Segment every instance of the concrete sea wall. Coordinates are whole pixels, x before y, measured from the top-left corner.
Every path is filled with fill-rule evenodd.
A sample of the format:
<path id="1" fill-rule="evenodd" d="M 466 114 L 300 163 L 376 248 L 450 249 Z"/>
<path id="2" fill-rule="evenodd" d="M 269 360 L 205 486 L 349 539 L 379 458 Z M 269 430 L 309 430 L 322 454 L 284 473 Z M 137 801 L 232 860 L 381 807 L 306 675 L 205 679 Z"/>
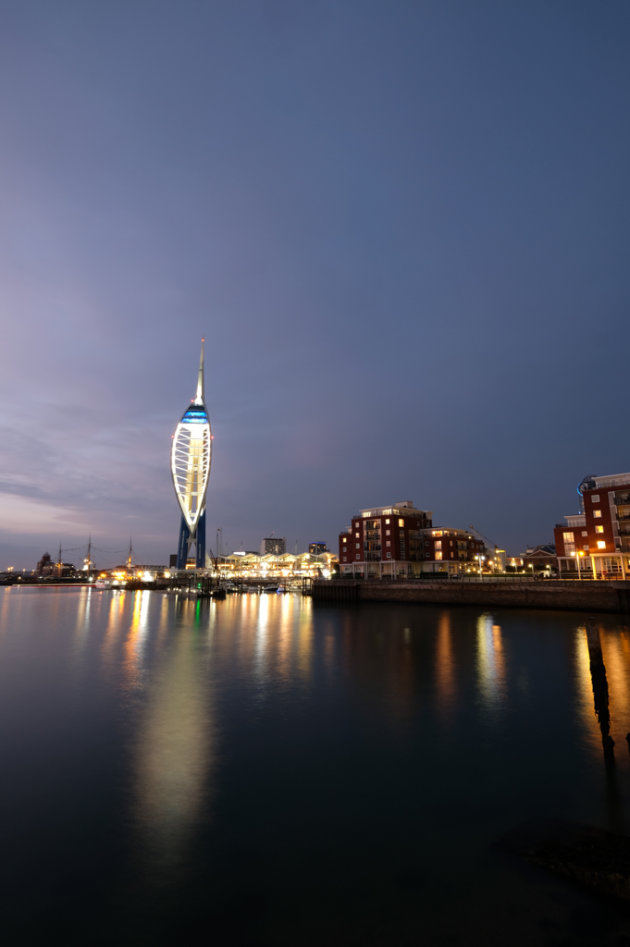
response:
<path id="1" fill-rule="evenodd" d="M 379 581 L 338 579 L 329 581 L 319 580 L 313 583 L 312 594 L 315 601 L 328 602 L 367 602 L 371 601 L 453 605 L 474 605 L 484 607 L 504 607 L 546 609 L 630 614 L 630 581 L 570 581 L 552 580 L 530 581 L 484 579 L 476 582 L 452 580 Z"/>

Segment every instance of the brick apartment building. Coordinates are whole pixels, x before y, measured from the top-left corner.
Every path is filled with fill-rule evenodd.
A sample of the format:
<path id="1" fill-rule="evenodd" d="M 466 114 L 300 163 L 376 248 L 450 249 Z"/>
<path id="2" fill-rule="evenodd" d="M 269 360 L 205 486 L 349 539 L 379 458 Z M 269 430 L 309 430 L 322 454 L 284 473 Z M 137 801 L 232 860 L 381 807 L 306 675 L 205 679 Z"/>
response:
<path id="1" fill-rule="evenodd" d="M 554 533 L 559 573 L 577 572 L 585 578 L 603 578 L 614 577 L 625 578 L 630 575 L 630 473 L 613 475 L 584 477 L 578 488 L 581 498 L 582 513 L 565 516 L 565 524 L 556 525 Z"/>
<path id="2" fill-rule="evenodd" d="M 485 552 L 484 543 L 465 530 L 432 528 L 432 512 L 416 509 L 411 501 L 402 501 L 388 507 L 376 507 L 362 511 L 352 519 L 352 525 L 339 535 L 339 568 L 341 577 L 409 577 L 425 572 L 459 572 Z"/>

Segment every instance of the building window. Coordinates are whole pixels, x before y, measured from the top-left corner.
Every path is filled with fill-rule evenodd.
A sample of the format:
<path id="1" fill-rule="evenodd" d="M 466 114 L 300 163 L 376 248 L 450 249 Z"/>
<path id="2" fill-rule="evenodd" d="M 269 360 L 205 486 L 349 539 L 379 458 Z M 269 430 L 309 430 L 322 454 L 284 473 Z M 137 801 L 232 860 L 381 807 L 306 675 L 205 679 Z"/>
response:
<path id="1" fill-rule="evenodd" d="M 388 551 L 386 554 L 386 557 L 389 559 L 391 559 L 391 552 Z"/>
<path id="2" fill-rule="evenodd" d="M 386 536 L 390 536 L 390 532 L 391 532 L 390 530 L 386 530 Z"/>
<path id="3" fill-rule="evenodd" d="M 391 546 L 391 540 L 386 540 L 386 546 Z"/>
<path id="4" fill-rule="evenodd" d="M 436 550 L 440 550 L 442 547 L 442 541 L 440 540 L 436 540 L 434 544 Z"/>
<path id="5" fill-rule="evenodd" d="M 594 503 L 599 503 L 600 501 L 600 496 L 597 494 L 595 494 L 591 496 L 591 501 L 594 505 Z"/>
<path id="6" fill-rule="evenodd" d="M 343 543 L 345 544 L 347 542 L 347 538 L 345 537 L 343 537 Z"/>
<path id="7" fill-rule="evenodd" d="M 563 532 L 563 541 L 566 543 L 573 543 L 574 541 L 574 533 L 572 532 Z"/>
<path id="8" fill-rule="evenodd" d="M 589 533 L 585 530 L 582 531 L 582 536 L 587 536 L 588 534 Z"/>
<path id="9" fill-rule="evenodd" d="M 386 525 L 390 525 L 390 519 L 388 518 L 386 518 L 385 523 Z"/>
<path id="10" fill-rule="evenodd" d="M 601 518 L 602 516 L 602 511 L 599 509 L 593 511 L 593 517 L 596 518 Z"/>
<path id="11" fill-rule="evenodd" d="M 356 557 L 356 560 L 359 560 L 360 558 L 360 556 L 357 552 L 355 559 Z"/>
<path id="12" fill-rule="evenodd" d="M 595 528 L 596 533 L 602 533 L 604 532 L 604 528 L 603 525 L 597 525 Z"/>
<path id="13" fill-rule="evenodd" d="M 435 560 L 437 561 L 442 560 L 442 553 L 441 551 L 437 551 L 433 554 L 435 555 Z"/>
<path id="14" fill-rule="evenodd" d="M 606 547 L 606 542 L 602 540 L 599 540 L 597 543 L 597 547 L 600 549 L 605 549 Z"/>
<path id="15" fill-rule="evenodd" d="M 360 549 L 360 543 L 356 543 L 355 545 L 355 549 Z"/>
<path id="16" fill-rule="evenodd" d="M 403 528 L 404 526 L 404 520 L 403 518 L 399 518 L 398 520 L 398 524 L 399 528 Z"/>

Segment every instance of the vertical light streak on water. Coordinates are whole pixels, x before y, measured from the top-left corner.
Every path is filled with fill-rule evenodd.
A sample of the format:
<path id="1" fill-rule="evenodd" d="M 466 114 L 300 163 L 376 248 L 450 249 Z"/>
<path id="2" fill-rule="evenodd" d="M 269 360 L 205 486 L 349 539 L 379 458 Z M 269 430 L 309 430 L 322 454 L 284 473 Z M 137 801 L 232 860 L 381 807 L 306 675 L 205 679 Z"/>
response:
<path id="1" fill-rule="evenodd" d="M 618 758 L 622 753 L 625 760 L 628 756 L 628 745 L 625 737 L 630 731 L 630 668 L 628 667 L 630 655 L 630 635 L 627 629 L 620 628 L 613 633 L 600 626 L 600 639 L 602 646 L 602 654 L 606 670 L 610 699 L 610 712 L 611 734 L 615 741 Z"/>
<path id="2" fill-rule="evenodd" d="M 257 695 L 259 699 L 264 699 L 267 681 L 267 666 L 269 659 L 267 640 L 269 621 L 269 612 L 270 600 L 268 595 L 262 593 L 258 598 L 258 613 L 255 625 L 254 664 L 254 672 L 258 685 Z"/>
<path id="3" fill-rule="evenodd" d="M 294 595 L 286 595 L 286 608 L 290 611 L 297 642 L 296 668 L 304 684 L 308 683 L 312 676 L 313 664 L 313 641 L 311 607 L 311 598 L 299 598 Z"/>
<path id="4" fill-rule="evenodd" d="M 147 591 L 135 591 L 133 595 L 132 616 L 130 628 L 125 642 L 123 668 L 126 680 L 127 687 L 131 690 L 138 688 L 142 684 L 143 669 L 142 665 L 143 649 L 149 628 L 147 619 L 151 593 Z"/>
<path id="5" fill-rule="evenodd" d="M 117 657 L 115 653 L 117 648 L 119 638 L 122 633 L 122 623 L 121 619 L 125 608 L 125 603 L 129 601 L 130 593 L 123 591 L 116 594 L 110 594 L 108 599 L 107 622 L 101 648 L 101 658 L 103 664 L 110 672 Z"/>
<path id="6" fill-rule="evenodd" d="M 135 776 L 134 820 L 138 835 L 138 855 L 152 882 L 162 884 L 175 881 L 185 866 L 195 828 L 202 814 L 206 823 L 209 817 L 213 762 L 216 744 L 216 730 L 213 720 L 212 677 L 203 659 L 204 640 L 197 638 L 194 630 L 183 629 L 163 652 L 158 667 L 152 670 L 133 748 L 132 766 Z"/>
<path id="7" fill-rule="evenodd" d="M 437 709 L 444 722 L 450 723 L 453 715 L 456 692 L 455 669 L 450 613 L 444 610 L 440 615 L 438 621 L 435 660 L 435 674 L 437 705 Z"/>
<path id="8" fill-rule="evenodd" d="M 9 610 L 11 598 L 12 588 L 0 589 L 0 636 L 6 635 L 8 631 L 8 623 Z"/>
<path id="9" fill-rule="evenodd" d="M 78 645 L 81 647 L 90 631 L 90 614 L 94 590 L 91 588 L 82 587 L 79 591 L 77 603 L 77 611 L 75 627 L 75 633 Z"/>
<path id="10" fill-rule="evenodd" d="M 590 658 L 588 648 L 586 626 L 581 625 L 576 628 L 574 639 L 574 651 L 575 675 L 578 692 L 576 708 L 581 721 L 582 743 L 594 759 L 600 759 L 602 752 L 601 734 L 595 710 L 592 678 L 590 668 Z"/>
<path id="11" fill-rule="evenodd" d="M 163 647 L 168 634 L 170 610 L 171 606 L 168 596 L 163 596 L 161 601 L 159 621 L 155 638 L 155 648 L 159 653 Z"/>
<path id="12" fill-rule="evenodd" d="M 505 695 L 506 676 L 501 627 L 494 624 L 492 615 L 482 613 L 477 620 L 477 660 L 478 690 L 486 713 L 489 717 L 496 718 L 503 706 Z"/>

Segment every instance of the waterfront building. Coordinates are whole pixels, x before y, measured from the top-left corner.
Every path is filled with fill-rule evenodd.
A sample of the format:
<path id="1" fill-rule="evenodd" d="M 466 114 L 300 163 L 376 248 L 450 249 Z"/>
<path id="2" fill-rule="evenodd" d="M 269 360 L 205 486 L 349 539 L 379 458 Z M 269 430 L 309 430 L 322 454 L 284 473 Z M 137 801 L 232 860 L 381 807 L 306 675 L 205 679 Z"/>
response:
<path id="1" fill-rule="evenodd" d="M 522 557 L 522 565 L 525 571 L 532 574 L 539 573 L 543 573 L 548 576 L 557 569 L 557 559 L 555 546 L 551 544 L 541 544 L 534 547 L 528 547 Z"/>
<path id="2" fill-rule="evenodd" d="M 493 554 L 485 545 L 484 541 L 467 530 L 456 528 L 436 528 L 424 531 L 423 540 L 423 572 L 445 572 L 452 575 L 464 572 L 491 572 L 504 570 L 504 551 L 495 550 Z M 503 553 L 503 559 L 499 554 Z"/>
<path id="3" fill-rule="evenodd" d="M 388 507 L 377 507 L 362 511 L 352 519 L 352 525 L 339 535 L 339 567 L 341 577 L 384 578 L 412 577 L 425 573 L 456 574 L 474 569 L 485 570 L 490 566 L 484 542 L 469 531 L 455 528 L 432 527 L 432 512 L 417 509 L 411 501 L 403 501 Z"/>
<path id="4" fill-rule="evenodd" d="M 195 544 L 195 568 L 204 568 L 206 555 L 206 497 L 211 465 L 212 433 L 205 403 L 204 380 L 204 340 L 202 340 L 196 394 L 180 420 L 173 436 L 171 455 L 171 470 L 174 488 L 181 512 L 181 518 L 176 565 L 178 569 L 186 569 L 190 547 Z"/>
<path id="5" fill-rule="evenodd" d="M 612 475 L 585 477 L 578 486 L 581 509 L 580 513 L 565 516 L 565 524 L 557 524 L 554 533 L 559 574 L 572 572 L 583 578 L 626 578 L 630 573 L 630 472 Z"/>
<path id="6" fill-rule="evenodd" d="M 423 553 L 423 531 L 432 525 L 432 512 L 416 509 L 412 501 L 402 501 L 393 505 L 362 510 L 352 520 L 351 526 L 339 535 L 339 561 L 340 575 L 365 578 L 386 576 L 391 578 L 416 574 L 422 571 Z"/>
<path id="7" fill-rule="evenodd" d="M 323 542 L 314 542 L 309 544 L 308 548 L 308 552 L 313 555 L 320 555 L 324 553 L 328 552 L 327 544 Z"/>
<path id="8" fill-rule="evenodd" d="M 286 553 L 286 538 L 282 537 L 269 537 L 261 539 L 260 550 L 260 554 L 265 555 L 269 554 L 274 555 L 282 555 Z"/>
<path id="9" fill-rule="evenodd" d="M 305 579 L 330 578 L 336 566 L 336 557 L 331 553 L 313 554 L 308 552 L 299 554 L 265 554 L 237 552 L 217 559 L 214 572 L 222 581 L 230 582 L 261 580 L 262 582 L 274 580 L 285 584 L 295 580 L 300 581 Z"/>

